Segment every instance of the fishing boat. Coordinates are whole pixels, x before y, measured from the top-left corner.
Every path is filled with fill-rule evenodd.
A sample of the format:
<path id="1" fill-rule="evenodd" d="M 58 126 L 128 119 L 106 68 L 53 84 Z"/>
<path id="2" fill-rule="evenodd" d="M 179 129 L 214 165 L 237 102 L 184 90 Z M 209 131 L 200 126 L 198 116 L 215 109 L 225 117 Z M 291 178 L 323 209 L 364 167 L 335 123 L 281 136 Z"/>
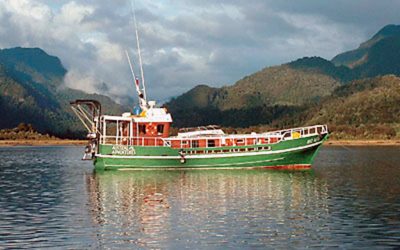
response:
<path id="1" fill-rule="evenodd" d="M 138 98 L 138 108 L 132 113 L 128 112 L 121 115 L 103 115 L 100 102 L 93 100 L 78 100 L 71 102 L 72 109 L 87 129 L 89 142 L 85 150 L 84 159 L 93 160 L 96 170 L 134 170 L 171 169 L 223 169 L 246 168 L 270 168 L 299 169 L 310 168 L 317 153 L 324 140 L 328 138 L 328 129 L 326 125 L 318 125 L 287 129 L 269 132 L 245 134 L 226 134 L 220 127 L 212 125 L 180 129 L 177 135 L 170 136 L 170 130 L 173 118 L 166 108 L 158 107 L 155 101 L 147 101 L 143 69 L 135 15 L 136 38 L 140 68 L 141 80 L 137 78 L 131 61 L 127 51 L 126 54 L 131 71 Z"/>
<path id="2" fill-rule="evenodd" d="M 177 135 L 173 136 L 169 135 L 172 122 L 172 117 L 166 108 L 156 107 L 156 103 L 150 100 L 144 110 L 138 114 L 124 113 L 119 116 L 105 115 L 101 114 L 101 104 L 94 100 L 76 100 L 70 105 L 88 130 L 89 143 L 85 150 L 84 159 L 94 160 L 95 168 L 101 170 L 125 170 L 134 169 L 139 170 L 162 169 L 223 169 L 246 168 L 303 169 L 310 168 L 317 153 L 324 140 L 328 138 L 328 130 L 326 125 L 318 125 L 287 129 L 269 132 L 245 134 L 227 134 L 218 126 L 214 125 L 180 129 Z"/>

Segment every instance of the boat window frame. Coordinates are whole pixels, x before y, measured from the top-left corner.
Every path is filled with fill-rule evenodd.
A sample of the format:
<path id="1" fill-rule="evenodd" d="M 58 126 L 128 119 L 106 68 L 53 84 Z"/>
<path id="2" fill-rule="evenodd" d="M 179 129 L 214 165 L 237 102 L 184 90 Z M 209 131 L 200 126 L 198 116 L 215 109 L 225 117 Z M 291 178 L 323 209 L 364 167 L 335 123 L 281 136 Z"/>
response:
<path id="1" fill-rule="evenodd" d="M 198 140 L 192 140 L 191 142 L 191 146 L 190 144 L 191 148 L 199 148 L 200 144 L 200 141 Z"/>
<path id="2" fill-rule="evenodd" d="M 214 139 L 208 139 L 207 142 L 207 147 L 210 148 L 216 147 L 216 140 Z"/>
<path id="3" fill-rule="evenodd" d="M 158 135 L 162 135 L 164 133 L 164 129 L 165 125 L 163 124 L 157 124 L 157 133 Z"/>

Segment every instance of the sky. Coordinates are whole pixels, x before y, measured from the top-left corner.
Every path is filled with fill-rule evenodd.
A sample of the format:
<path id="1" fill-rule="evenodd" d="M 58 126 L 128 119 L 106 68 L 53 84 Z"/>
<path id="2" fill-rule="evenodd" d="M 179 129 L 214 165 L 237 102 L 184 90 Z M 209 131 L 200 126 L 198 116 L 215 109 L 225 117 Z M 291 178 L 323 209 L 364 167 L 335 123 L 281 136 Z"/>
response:
<path id="1" fill-rule="evenodd" d="M 68 72 L 65 78 L 65 86 L 93 93 L 98 93 L 112 96 L 118 101 L 122 101 L 127 96 L 136 97 L 128 62 L 125 55 L 125 50 L 129 52 L 133 61 L 136 75 L 140 75 L 132 10 L 133 4 L 136 13 L 147 94 L 148 99 L 163 100 L 182 94 L 198 84 L 205 84 L 216 87 L 233 84 L 242 78 L 266 67 L 278 65 L 306 56 L 320 56 L 329 60 L 339 53 L 357 48 L 360 43 L 368 39 L 386 24 L 400 24 L 400 1 L 396 0 L 278 0 L 135 0 L 87 0 L 0 0 L 0 48 L 23 47 L 38 47 L 50 54 L 59 57 Z"/>

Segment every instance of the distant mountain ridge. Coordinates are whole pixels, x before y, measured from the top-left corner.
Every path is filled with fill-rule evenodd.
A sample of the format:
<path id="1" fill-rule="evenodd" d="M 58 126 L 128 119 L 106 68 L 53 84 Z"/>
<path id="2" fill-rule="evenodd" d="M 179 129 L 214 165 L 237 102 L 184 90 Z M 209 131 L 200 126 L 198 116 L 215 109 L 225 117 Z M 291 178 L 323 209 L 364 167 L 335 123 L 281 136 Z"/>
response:
<path id="1" fill-rule="evenodd" d="M 346 66 L 352 69 L 356 68 L 361 66 L 369 60 L 374 60 L 374 55 L 371 56 L 371 54 L 378 49 L 382 56 L 391 56 L 381 46 L 385 47 L 389 44 L 395 47 L 400 46 L 396 41 L 390 41 L 391 39 L 395 39 L 400 37 L 400 25 L 392 25 L 394 24 L 386 26 L 376 33 L 372 38 L 365 42 L 361 44 L 357 49 L 342 53 L 336 56 L 331 61 L 337 66 L 341 65 Z"/>
<path id="2" fill-rule="evenodd" d="M 111 113 L 119 114 L 126 108 L 114 102 L 109 97 L 93 94 L 88 94 L 82 91 L 66 88 L 63 84 L 64 77 L 67 71 L 63 66 L 59 58 L 49 55 L 41 49 L 37 48 L 22 48 L 19 47 L 10 49 L 0 49 L 0 114 L 2 114 L 2 119 L 0 119 L 0 128 L 12 128 L 23 122 L 32 124 L 34 128 L 43 133 L 49 133 L 61 137 L 81 137 L 84 133 L 83 128 L 72 112 L 69 106 L 69 102 L 75 99 L 98 99 L 103 105 L 105 110 Z"/>
<path id="3" fill-rule="evenodd" d="M 213 117 L 212 122 L 228 126 L 235 126 L 242 127 L 266 124 L 278 126 L 297 126 L 312 121 L 324 123 L 331 121 L 333 125 L 343 124 L 344 120 L 337 119 L 329 120 L 329 116 L 321 116 L 319 120 L 306 114 L 313 112 L 318 112 L 318 108 L 328 100 L 332 103 L 332 110 L 343 113 L 343 117 L 351 117 L 352 108 L 348 107 L 340 111 L 334 107 L 341 106 L 341 102 L 335 100 L 344 100 L 337 96 L 338 91 L 354 84 L 361 86 L 375 82 L 380 82 L 381 89 L 399 90 L 393 85 L 386 85 L 382 83 L 388 81 L 398 83 L 396 76 L 400 76 L 400 25 L 387 25 L 378 32 L 369 40 L 361 44 L 357 49 L 337 55 L 331 61 L 318 57 L 305 57 L 279 66 L 267 67 L 238 81 L 234 85 L 214 88 L 203 85 L 196 87 L 165 104 L 172 111 L 175 120 L 179 126 L 193 126 L 205 124 Z M 383 112 L 382 110 L 371 107 L 371 113 L 363 125 L 377 122 L 371 118 L 375 112 Z M 362 100 L 350 96 L 345 97 L 354 100 L 343 104 L 360 107 Z M 252 117 L 247 112 L 259 112 L 249 121 L 240 123 L 239 114 L 245 117 Z M 396 95 L 391 102 L 400 107 Z M 350 90 L 354 92 L 363 92 L 362 87 Z M 393 75 L 390 77 L 382 77 L 386 75 Z M 392 123 L 397 125 L 397 119 Z M 380 118 L 380 113 L 375 116 Z M 376 102 L 374 107 L 379 106 Z M 186 114 L 190 114 L 190 119 Z M 385 102 L 384 98 L 380 101 Z M 273 112 L 278 110 L 282 112 Z"/>
<path id="4" fill-rule="evenodd" d="M 399 114 L 400 98 L 397 94 L 400 74 L 400 25 L 387 25 L 370 39 L 360 45 L 357 49 L 337 55 L 331 61 L 318 57 L 305 57 L 279 66 L 267 67 L 238 81 L 234 85 L 215 88 L 204 85 L 199 85 L 165 104 L 174 117 L 174 126 L 178 127 L 211 124 L 218 124 L 229 127 L 269 126 L 276 127 L 284 127 L 315 123 L 328 123 L 331 127 L 348 134 L 357 134 L 364 133 L 370 135 L 382 133 L 386 136 L 400 136 Z M 50 55 L 38 48 L 14 48 L 0 50 L 0 115 L 0 128 L 13 128 L 22 122 L 31 124 L 40 132 L 63 137 L 78 137 L 84 135 L 82 127 L 70 110 L 69 101 L 76 99 L 96 99 L 101 102 L 106 113 L 119 114 L 127 109 L 106 96 L 89 94 L 77 90 L 66 88 L 63 84 L 64 77 L 67 72 L 58 58 Z"/>
<path id="5" fill-rule="evenodd" d="M 52 79 L 54 77 L 63 76 L 68 72 L 63 66 L 59 58 L 47 54 L 46 52 L 39 48 L 25 48 L 18 47 L 11 49 L 0 49 L 0 61 L 2 65 L 9 69 L 18 69 L 18 67 L 24 67 L 29 68 L 31 72 L 35 71 L 40 73 L 40 74 L 48 79 Z"/>

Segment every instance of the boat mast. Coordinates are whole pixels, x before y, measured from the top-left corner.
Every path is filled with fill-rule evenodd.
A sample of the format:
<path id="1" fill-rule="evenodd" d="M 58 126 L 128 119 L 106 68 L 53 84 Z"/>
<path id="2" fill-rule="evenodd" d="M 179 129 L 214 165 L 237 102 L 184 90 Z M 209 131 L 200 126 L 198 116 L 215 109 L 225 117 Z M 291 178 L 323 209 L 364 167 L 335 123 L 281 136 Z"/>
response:
<path id="1" fill-rule="evenodd" d="M 146 102 L 147 104 L 147 97 L 146 92 L 144 75 L 142 59 L 141 54 L 140 44 L 139 39 L 138 29 L 137 24 L 135 10 L 134 5 L 134 1 L 131 1 L 131 7 L 133 15 L 134 22 L 135 28 L 136 40 L 138 53 L 140 69 L 141 73 L 141 80 L 142 82 L 144 99 Z"/>
<path id="2" fill-rule="evenodd" d="M 147 103 L 141 90 L 140 91 L 140 86 L 138 78 L 136 77 L 134 72 L 133 65 L 131 62 L 128 51 L 126 49 L 125 51 L 130 68 L 134 82 L 138 96 L 139 100 L 139 105 L 142 110 L 147 110 Z"/>

